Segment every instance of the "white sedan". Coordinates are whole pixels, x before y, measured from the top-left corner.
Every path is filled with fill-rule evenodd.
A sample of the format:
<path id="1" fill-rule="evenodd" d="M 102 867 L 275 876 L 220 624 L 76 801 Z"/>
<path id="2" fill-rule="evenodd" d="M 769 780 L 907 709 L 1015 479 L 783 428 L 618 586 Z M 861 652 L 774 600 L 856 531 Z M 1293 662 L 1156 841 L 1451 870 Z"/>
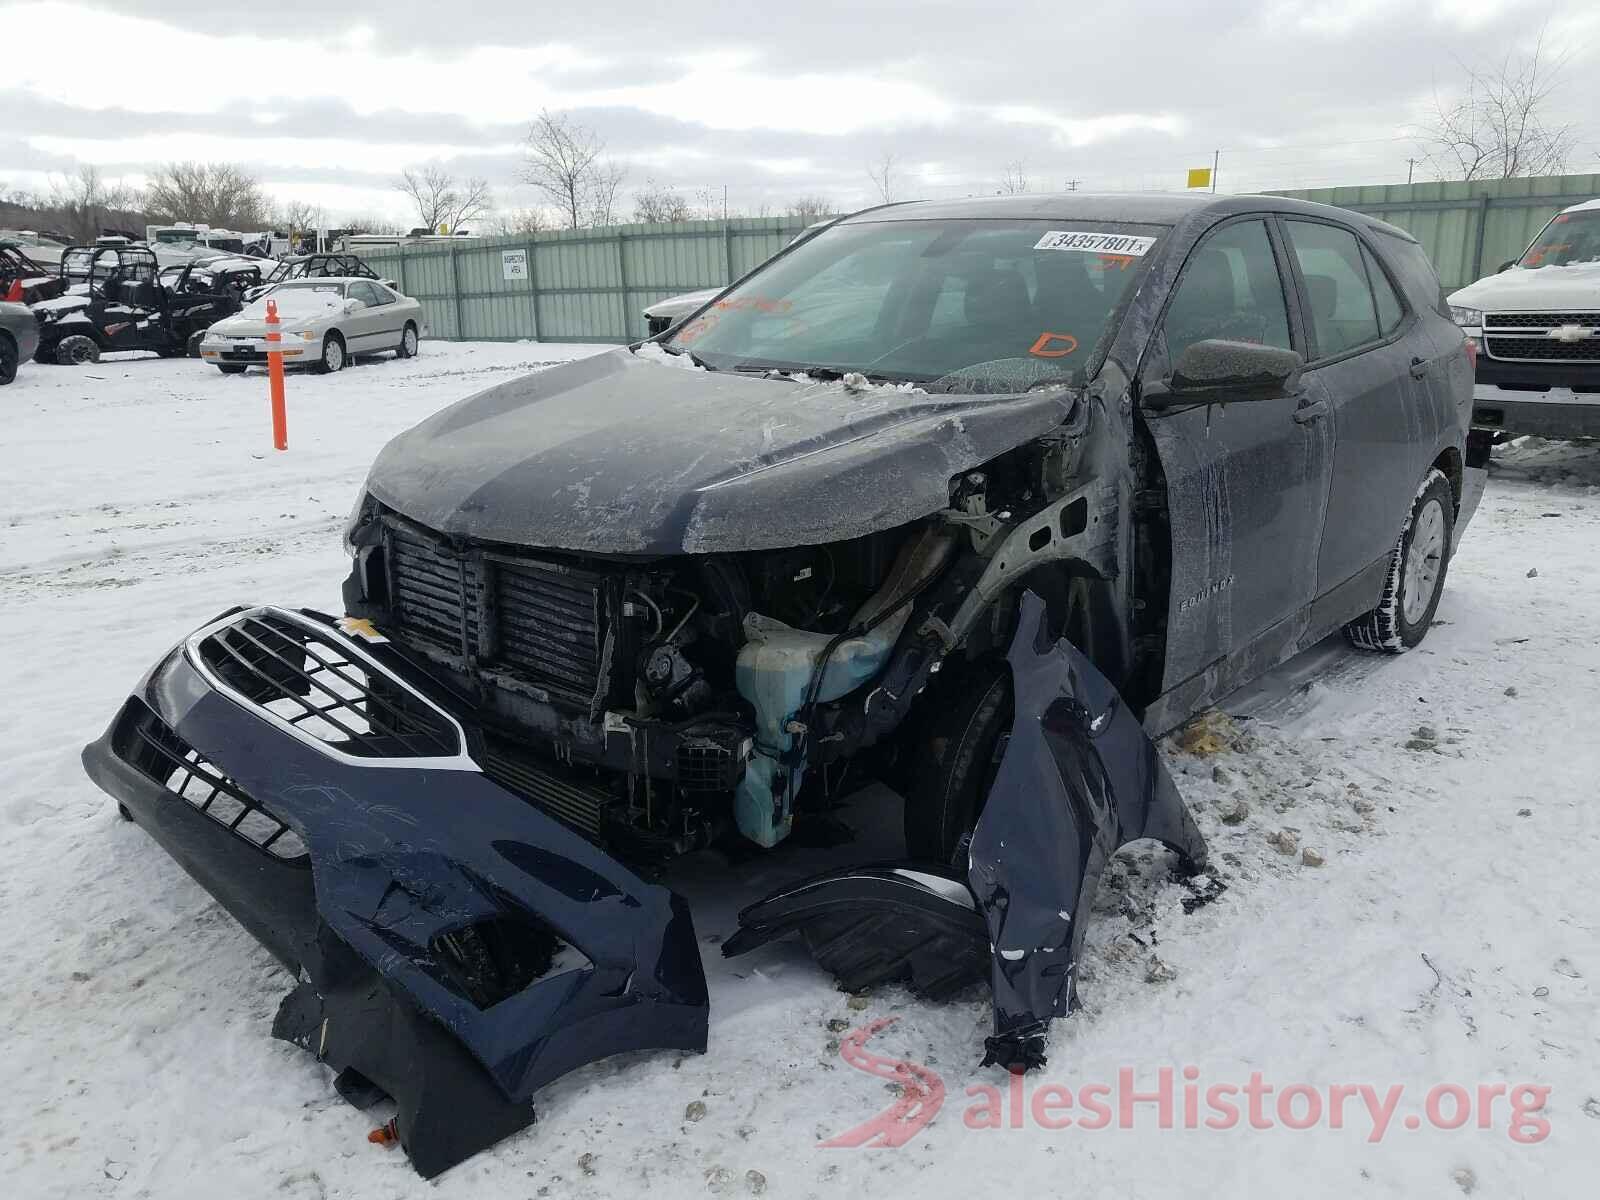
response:
<path id="1" fill-rule="evenodd" d="M 236 314 L 209 326 L 200 344 L 201 357 L 228 375 L 242 373 L 248 366 L 267 362 L 267 301 L 276 302 L 285 365 L 306 365 L 319 372 L 339 372 L 353 356 L 391 351 L 405 359 L 417 354 L 419 339 L 427 329 L 420 303 L 374 280 L 362 278 L 308 278 L 281 283 Z"/>

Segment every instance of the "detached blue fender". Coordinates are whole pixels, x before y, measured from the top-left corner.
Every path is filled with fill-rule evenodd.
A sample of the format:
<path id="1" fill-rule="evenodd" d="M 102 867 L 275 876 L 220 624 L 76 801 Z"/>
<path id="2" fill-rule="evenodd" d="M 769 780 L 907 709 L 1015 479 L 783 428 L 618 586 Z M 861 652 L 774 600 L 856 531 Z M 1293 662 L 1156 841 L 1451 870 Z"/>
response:
<path id="1" fill-rule="evenodd" d="M 1015 694 L 1013 730 L 971 841 L 967 881 L 985 918 L 992 947 L 994 1034 L 986 1040 L 986 1062 L 1018 1070 L 1042 1065 L 1047 1022 L 1076 1008 L 1076 969 L 1089 907 L 1106 863 L 1121 845 L 1145 838 L 1155 839 L 1178 853 L 1180 871 L 1193 874 L 1205 865 L 1207 849 L 1151 739 L 1112 684 L 1069 641 L 1049 639 L 1045 603 L 1031 591 L 1022 597 L 1018 627 L 1008 654 Z"/>
<path id="2" fill-rule="evenodd" d="M 1107 861 L 1123 844 L 1152 837 L 1178 853 L 1180 871 L 1192 875 L 1206 863 L 1205 844 L 1147 733 L 1110 682 L 1070 642 L 1049 640 L 1044 601 L 1030 591 L 1023 596 L 1018 628 L 1008 655 L 1016 692 L 1013 730 L 971 840 L 966 881 L 940 864 L 906 863 L 847 868 L 787 887 L 741 913 L 739 931 L 724 944 L 724 954 L 736 955 L 798 930 L 819 962 L 851 990 L 896 979 L 933 998 L 951 993 L 989 970 L 993 995 L 994 1033 L 985 1040 L 985 1061 L 1016 1072 L 1043 1065 L 1048 1022 L 1076 1008 L 1076 965 L 1090 903 Z"/>

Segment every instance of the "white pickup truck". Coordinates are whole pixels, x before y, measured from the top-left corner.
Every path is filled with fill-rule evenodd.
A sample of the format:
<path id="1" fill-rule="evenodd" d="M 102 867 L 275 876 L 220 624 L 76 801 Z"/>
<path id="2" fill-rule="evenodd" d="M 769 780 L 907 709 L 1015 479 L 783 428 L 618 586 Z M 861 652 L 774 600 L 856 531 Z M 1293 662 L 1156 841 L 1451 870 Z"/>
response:
<path id="1" fill-rule="evenodd" d="M 1530 434 L 1561 438 L 1600 438 L 1600 198 L 1569 207 L 1553 217 L 1519 259 L 1448 297 L 1453 315 L 1477 350 L 1473 426 L 1514 435 Z"/>

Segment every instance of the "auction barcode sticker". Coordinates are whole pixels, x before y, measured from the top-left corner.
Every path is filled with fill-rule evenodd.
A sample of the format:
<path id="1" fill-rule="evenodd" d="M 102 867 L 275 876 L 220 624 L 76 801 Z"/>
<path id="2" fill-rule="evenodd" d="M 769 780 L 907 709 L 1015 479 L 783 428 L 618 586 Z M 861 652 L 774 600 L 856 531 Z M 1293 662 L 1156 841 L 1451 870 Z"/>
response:
<path id="1" fill-rule="evenodd" d="M 1035 250 L 1062 250 L 1141 257 L 1156 243 L 1156 237 L 1080 231 L 1060 231 L 1052 230 L 1045 233 L 1034 246 Z"/>

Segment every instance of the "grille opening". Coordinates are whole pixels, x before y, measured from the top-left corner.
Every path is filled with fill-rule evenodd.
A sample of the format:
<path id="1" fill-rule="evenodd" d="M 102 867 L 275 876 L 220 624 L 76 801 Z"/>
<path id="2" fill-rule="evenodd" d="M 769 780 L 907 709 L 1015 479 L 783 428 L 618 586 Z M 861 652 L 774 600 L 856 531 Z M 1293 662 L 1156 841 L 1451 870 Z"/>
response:
<path id="1" fill-rule="evenodd" d="M 134 717 L 124 748 L 133 765 L 172 794 L 245 841 L 275 857 L 292 863 L 308 860 L 308 850 L 299 835 L 251 797 L 148 710 Z"/>
<path id="2" fill-rule="evenodd" d="M 400 685 L 371 670 L 331 635 L 322 635 L 280 614 L 260 613 L 241 618 L 201 641 L 200 653 L 204 663 L 228 685 L 300 731 L 345 753 L 362 757 L 453 757 L 462 752 L 459 735 L 444 716 Z"/>
<path id="3" fill-rule="evenodd" d="M 480 1009 L 490 1008 L 543 979 L 593 967 L 592 961 L 579 949 L 561 940 L 550 926 L 532 914 L 489 918 L 434 937 L 428 948 L 453 985 Z"/>
<path id="4" fill-rule="evenodd" d="M 454 666 L 492 668 L 534 688 L 543 697 L 597 713 L 610 689 L 611 622 L 614 580 L 599 572 L 561 562 L 476 547 L 459 547 L 419 527 L 391 516 L 385 520 L 388 619 L 403 642 L 446 657 Z"/>

